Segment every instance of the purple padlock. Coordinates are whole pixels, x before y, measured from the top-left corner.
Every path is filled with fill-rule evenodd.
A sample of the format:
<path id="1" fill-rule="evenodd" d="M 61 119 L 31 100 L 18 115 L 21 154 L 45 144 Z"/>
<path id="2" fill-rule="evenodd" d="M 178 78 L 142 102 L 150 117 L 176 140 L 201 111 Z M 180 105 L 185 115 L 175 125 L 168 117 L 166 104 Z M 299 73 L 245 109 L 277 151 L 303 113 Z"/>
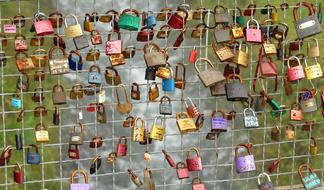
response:
<path id="1" fill-rule="evenodd" d="M 80 169 L 76 170 L 75 169 L 71 175 L 70 182 L 71 183 L 70 186 L 70 190 L 90 190 L 90 185 L 88 183 L 88 175 L 84 170 Z M 74 183 L 74 178 L 78 173 L 84 176 L 84 183 Z"/>
<path id="2" fill-rule="evenodd" d="M 218 132 L 226 132 L 227 130 L 227 121 L 225 117 L 225 113 L 221 110 L 215 110 L 212 112 L 211 119 L 211 131 Z M 217 113 L 219 113 L 223 116 L 219 117 L 221 116 L 216 116 Z"/>
<path id="3" fill-rule="evenodd" d="M 242 173 L 256 170 L 255 162 L 254 157 L 251 153 L 250 147 L 247 146 L 243 144 L 240 144 L 236 146 L 235 151 L 235 157 L 236 171 L 238 174 Z M 243 156 L 239 156 L 239 150 L 240 148 L 244 148 L 247 150 L 248 154 L 249 155 Z"/>

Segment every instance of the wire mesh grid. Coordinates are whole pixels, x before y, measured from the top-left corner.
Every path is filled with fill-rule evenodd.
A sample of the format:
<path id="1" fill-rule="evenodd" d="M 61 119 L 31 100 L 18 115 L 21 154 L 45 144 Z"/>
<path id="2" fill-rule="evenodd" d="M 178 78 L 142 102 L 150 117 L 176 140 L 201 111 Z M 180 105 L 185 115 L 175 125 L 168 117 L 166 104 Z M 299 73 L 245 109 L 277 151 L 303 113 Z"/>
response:
<path id="1" fill-rule="evenodd" d="M 53 76 L 46 72 L 46 81 L 31 82 L 29 92 L 18 92 L 21 98 L 25 115 L 21 123 L 15 122 L 20 110 L 11 108 L 10 99 L 15 90 L 15 83 L 18 77 L 24 77 L 15 68 L 13 46 L 14 35 L 8 35 L 9 45 L 5 50 L 8 61 L 7 66 L 1 68 L 1 119 L 0 132 L 2 139 L 1 146 L 14 145 L 14 134 L 22 133 L 24 149 L 20 151 L 15 151 L 12 159 L 22 164 L 25 175 L 25 183 L 21 185 L 14 184 L 12 177 L 13 161 L 6 166 L 1 167 L 0 189 L 68 189 L 70 176 L 73 170 L 80 168 L 88 171 L 94 156 L 102 155 L 103 163 L 97 173 L 89 176 L 90 188 L 103 189 L 135 189 L 128 176 L 127 169 L 131 168 L 141 179 L 146 164 L 143 158 L 144 151 L 148 151 L 153 156 L 149 166 L 152 171 L 157 189 L 191 189 L 191 179 L 177 180 L 175 169 L 169 167 L 160 150 L 166 149 L 176 162 L 186 160 L 186 152 L 193 146 L 199 148 L 203 164 L 203 171 L 191 173 L 191 177 L 199 176 L 203 181 L 207 189 L 257 189 L 257 174 L 266 171 L 271 162 L 279 158 L 281 162 L 278 169 L 270 175 L 275 186 L 293 190 L 300 181 L 297 172 L 298 165 L 304 163 L 311 164 L 322 180 L 323 176 L 323 149 L 315 156 L 309 155 L 310 136 L 316 136 L 318 148 L 323 144 L 324 137 L 321 132 L 322 118 L 320 111 L 305 115 L 303 122 L 297 122 L 296 139 L 290 141 L 283 138 L 278 142 L 271 140 L 270 131 L 274 126 L 284 127 L 289 121 L 290 106 L 303 88 L 309 87 L 310 82 L 306 80 L 294 85 L 295 92 L 287 98 L 283 89 L 284 61 L 276 61 L 279 71 L 279 92 L 273 92 L 271 81 L 264 81 L 268 93 L 281 104 L 287 105 L 286 114 L 276 118 L 270 116 L 271 110 L 267 108 L 258 115 L 261 127 L 253 129 L 243 128 L 243 105 L 238 102 L 233 103 L 225 101 L 226 97 L 213 97 L 198 78 L 193 66 L 188 63 L 189 51 L 197 47 L 199 57 L 208 57 L 221 71 L 226 64 L 219 61 L 212 51 L 211 44 L 214 40 L 214 31 L 208 28 L 204 37 L 199 39 L 190 39 L 190 33 L 200 21 L 189 21 L 187 25 L 188 31 L 183 44 L 176 51 L 172 50 L 172 44 L 181 31 L 172 30 L 170 37 L 163 40 L 153 40 L 163 48 L 168 48 L 169 62 L 173 68 L 178 61 L 186 64 L 186 89 L 182 90 L 177 89 L 172 93 L 160 91 L 160 96 L 167 95 L 172 99 L 173 113 L 186 110 L 183 101 L 189 95 L 205 116 L 204 127 L 198 132 L 180 135 L 174 115 L 165 117 L 166 133 L 163 142 L 154 141 L 148 145 L 140 145 L 130 141 L 130 130 L 121 126 L 127 116 L 119 114 L 116 110 L 117 102 L 115 92 L 116 86 L 103 85 L 106 97 L 105 105 L 108 119 L 107 124 L 98 124 L 96 112 L 90 113 L 86 111 L 88 103 L 98 101 L 98 94 L 75 100 L 68 100 L 67 104 L 59 107 L 61 118 L 59 126 L 52 125 L 52 115 L 33 118 L 33 109 L 39 105 L 45 105 L 52 114 L 54 110 L 51 100 L 52 86 L 56 84 L 63 84 L 67 97 L 73 84 L 78 82 L 86 85 L 88 69 L 93 64 L 99 65 L 103 74 L 104 67 L 110 64 L 104 53 L 104 45 L 95 46 L 101 51 L 100 61 L 90 62 L 84 61 L 84 69 L 61 76 Z M 147 0 L 139 2 L 135 1 L 70 0 L 66 1 L 28 0 L 20 1 L 1 2 L 1 22 L 5 22 L 17 12 L 26 16 L 26 28 L 18 28 L 17 33 L 25 34 L 28 40 L 34 37 L 29 32 L 34 13 L 41 11 L 49 14 L 55 10 L 66 15 L 74 13 L 82 25 L 85 13 L 97 12 L 103 14 L 109 9 L 122 10 L 129 7 L 142 11 L 153 11 L 155 15 L 164 7 L 175 7 L 181 3 L 189 3 L 192 8 L 203 6 L 212 11 L 214 6 L 218 4 L 229 8 L 229 14 L 236 7 L 244 7 L 249 3 L 257 3 L 257 11 L 261 10 L 266 3 L 274 4 L 280 12 L 281 22 L 285 22 L 293 29 L 292 6 L 300 1 L 236 1 L 226 2 L 221 0 L 181 1 L 163 0 L 154 2 Z M 138 50 L 133 58 L 129 59 L 125 65 L 116 67 L 122 78 L 122 82 L 129 88 L 132 82 L 137 82 L 140 86 L 142 96 L 140 101 L 131 100 L 133 107 L 131 115 L 142 117 L 145 121 L 146 127 L 150 128 L 158 111 L 159 101 L 153 102 L 148 101 L 147 94 L 150 83 L 144 80 L 145 67 L 142 50 L 143 44 L 136 41 L 137 32 L 122 31 L 123 46 L 135 45 Z M 238 143 L 253 142 L 253 152 L 258 170 L 244 174 L 236 174 L 234 162 L 234 149 Z M 210 128 L 211 111 L 215 109 L 222 109 L 227 112 L 236 110 L 236 119 L 229 122 L 229 131 L 221 134 L 215 141 L 205 140 Z M 35 143 L 34 126 L 40 122 L 49 126 L 50 141 L 46 143 L 37 143 L 41 157 L 41 164 L 37 166 L 26 164 L 27 145 Z M 79 121 L 85 126 L 84 145 L 79 147 L 81 158 L 77 160 L 68 159 L 68 133 Z M 240 71 L 244 81 L 249 87 L 253 97 L 257 97 L 259 93 L 253 93 L 252 85 L 259 46 L 250 44 L 249 49 L 250 58 L 249 67 Z M 113 165 L 105 162 L 108 154 L 116 149 L 119 137 L 124 135 L 128 137 L 128 155 L 117 159 Z M 45 100 L 38 103 L 30 102 L 33 93 L 33 87 L 44 87 Z M 89 149 L 88 144 L 96 134 L 104 138 L 103 148 Z M 104 42 L 112 27 L 96 21 L 93 26 L 100 31 Z M 315 120 L 316 127 L 308 132 L 299 130 L 305 122 Z M 45 36 L 45 47 L 35 47 L 47 49 L 53 46 L 51 36 Z M 64 38 L 67 44 L 67 51 L 75 48 L 71 39 Z M 290 9 L 281 11 L 279 7 L 280 3 L 290 3 Z M 320 89 L 322 78 L 311 84 Z M 64 36 L 63 27 L 55 30 L 60 36 Z M 84 58 L 87 54 L 89 48 L 79 51 Z M 294 33 L 290 30 L 288 38 L 293 40 Z M 319 44 L 321 45 L 323 35 L 318 35 Z M 30 47 L 29 54 L 33 54 L 34 46 Z M 83 120 L 78 116 L 81 109 L 83 116 Z M 313 5 L 318 6 L 320 1 L 315 0 Z M 161 21 L 156 29 L 166 23 Z M 157 81 L 161 90 L 161 81 Z M 210 14 L 206 21 L 210 22 Z M 89 32 L 84 34 L 89 37 Z M 259 22 L 263 18 L 258 17 Z"/>

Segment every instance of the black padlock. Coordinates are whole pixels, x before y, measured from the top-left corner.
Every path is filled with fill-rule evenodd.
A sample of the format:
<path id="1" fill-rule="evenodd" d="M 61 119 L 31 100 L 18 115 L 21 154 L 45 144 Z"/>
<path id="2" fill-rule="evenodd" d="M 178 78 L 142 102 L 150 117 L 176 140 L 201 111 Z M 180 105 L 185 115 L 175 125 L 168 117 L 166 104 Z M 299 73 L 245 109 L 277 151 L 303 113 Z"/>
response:
<path id="1" fill-rule="evenodd" d="M 155 80 L 156 76 L 156 70 L 158 70 L 154 67 L 147 67 L 145 73 L 145 80 Z"/>
<path id="2" fill-rule="evenodd" d="M 60 117 L 58 108 L 56 107 L 55 106 L 55 110 L 53 114 L 53 124 L 55 125 L 59 125 L 60 121 Z"/>
<path id="3" fill-rule="evenodd" d="M 16 146 L 16 150 L 22 150 L 23 149 L 23 145 L 22 136 L 20 133 L 17 133 L 15 136 Z"/>

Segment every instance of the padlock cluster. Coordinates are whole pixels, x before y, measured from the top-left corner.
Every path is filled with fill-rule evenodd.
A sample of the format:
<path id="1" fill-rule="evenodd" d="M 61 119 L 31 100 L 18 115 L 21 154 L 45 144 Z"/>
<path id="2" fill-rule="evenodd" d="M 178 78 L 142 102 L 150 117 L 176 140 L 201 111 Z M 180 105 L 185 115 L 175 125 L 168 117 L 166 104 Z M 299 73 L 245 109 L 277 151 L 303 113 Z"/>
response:
<path id="1" fill-rule="evenodd" d="M 156 76 L 162 80 L 162 91 L 171 93 L 178 89 L 183 91 L 186 87 L 186 67 L 194 67 L 204 87 L 209 88 L 211 96 L 223 96 L 230 102 L 242 102 L 246 107 L 243 111 L 243 123 L 246 128 L 256 128 L 260 127 L 256 112 L 263 112 L 266 104 L 272 108 L 271 115 L 276 118 L 286 113 L 286 107 L 280 104 L 266 92 L 263 86 L 258 96 L 252 96 L 240 73 L 240 69 L 252 68 L 249 46 L 259 44 L 258 59 L 252 85 L 253 92 L 257 91 L 257 82 L 262 79 L 273 80 L 273 91 L 278 91 L 279 81 L 278 69 L 272 59 L 274 55 L 280 60 L 285 61 L 287 66 L 283 79 L 286 96 L 292 95 L 292 85 L 305 78 L 312 80 L 323 76 L 319 61 L 320 51 L 317 39 L 312 37 L 321 32 L 321 9 L 316 10 L 315 6 L 303 0 L 293 7 L 294 24 L 298 38 L 285 44 L 288 33 L 288 24 L 279 21 L 278 9 L 270 4 L 261 9 L 261 14 L 269 16 L 260 24 L 253 16 L 256 12 L 256 4 L 251 4 L 243 11 L 237 7 L 233 10 L 231 19 L 229 10 L 221 5 L 216 5 L 212 11 L 203 7 L 193 10 L 186 4 L 179 5 L 176 10 L 164 8 L 156 14 L 152 11 L 140 12 L 134 9 L 126 9 L 121 12 L 110 10 L 103 14 L 95 13 L 85 14 L 83 29 L 75 15 L 65 15 L 55 12 L 48 16 L 41 12 L 36 13 L 30 31 L 35 34 L 29 45 L 39 47 L 44 44 L 44 36 L 53 36 L 53 47 L 48 51 L 38 48 L 29 57 L 27 37 L 19 33 L 14 36 L 15 55 L 17 70 L 23 74 L 18 78 L 16 87 L 18 91 L 11 97 L 11 106 L 18 109 L 22 109 L 22 102 L 18 92 L 29 92 L 30 71 L 35 70 L 33 77 L 35 81 L 44 81 L 46 74 L 45 68 L 48 67 L 50 76 L 60 75 L 83 71 L 83 57 L 80 51 L 90 46 L 86 32 L 90 34 L 90 42 L 95 47 L 88 50 L 85 60 L 89 62 L 95 62 L 99 60 L 101 52 L 97 45 L 103 44 L 102 34 L 95 27 L 95 22 L 110 23 L 113 29 L 108 34 L 104 50 L 110 62 L 103 72 L 98 65 L 92 64 L 89 68 L 86 87 L 80 81 L 72 86 L 69 95 L 70 100 L 80 100 L 85 96 L 98 96 L 97 101 L 89 103 L 86 109 L 90 112 L 96 112 L 97 122 L 105 124 L 107 120 L 105 104 L 106 98 L 104 83 L 115 87 L 118 113 L 127 115 L 122 127 L 130 128 L 131 136 L 121 136 L 114 152 L 108 155 L 107 162 L 113 163 L 117 158 L 127 156 L 127 139 L 143 145 L 151 144 L 153 140 L 163 141 L 165 133 L 165 116 L 175 115 L 177 127 L 182 135 L 198 131 L 204 124 L 205 116 L 189 96 L 183 101 L 187 111 L 174 113 L 170 97 L 160 95 L 159 82 L 156 81 Z M 144 78 L 150 82 L 148 90 L 148 101 L 159 103 L 159 114 L 155 118 L 150 131 L 145 126 L 145 119 L 131 116 L 133 106 L 129 98 L 129 91 L 117 69 L 121 65 L 126 64 L 126 59 L 132 59 L 139 48 L 134 46 L 123 48 L 122 44 L 123 30 L 137 32 L 137 42 L 144 42 L 143 50 L 146 69 Z M 194 19 L 200 23 L 192 30 L 191 38 L 203 39 L 207 30 L 212 30 L 215 38 L 211 45 L 213 50 L 219 61 L 227 65 L 222 73 L 208 57 L 199 57 L 197 48 L 191 50 L 188 56 L 188 64 L 180 63 L 173 65 L 168 62 L 168 48 L 161 48 L 154 42 L 155 28 L 160 21 L 166 23 L 157 32 L 156 39 L 167 39 L 173 30 L 179 33 L 172 47 L 175 51 L 181 46 L 189 29 L 186 22 Z M 202 160 L 196 147 L 188 151 L 186 163 L 181 161 L 175 164 L 170 155 L 163 150 L 166 159 L 171 167 L 175 169 L 179 180 L 190 178 L 190 171 L 201 171 L 203 167 Z M 290 121 L 302 121 L 302 113 L 309 113 L 317 110 L 316 89 L 303 89 L 290 111 Z M 243 143 L 236 146 L 234 162 L 237 174 L 257 170 L 252 152 L 252 145 Z M 211 113 L 211 129 L 205 139 L 213 140 L 228 130 L 227 121 L 235 119 L 236 111 L 226 113 L 220 108 Z M 83 145 L 85 127 L 79 122 L 70 133 L 68 155 L 72 159 L 80 159 L 79 146 Z M 52 102 L 55 107 L 53 115 L 53 125 L 60 125 L 61 118 L 59 106 L 67 104 L 67 96 L 63 84 L 55 84 L 52 88 Z M 300 165 L 299 174 L 306 189 L 311 189 L 320 185 L 320 180 L 309 165 Z M 144 187 L 149 190 L 155 189 L 151 169 L 144 168 L 144 184 L 131 169 L 127 170 L 131 179 L 137 187 Z M 73 172 L 71 176 L 71 189 L 90 189 L 87 172 L 80 169 Z M 25 17 L 19 13 L 11 21 L 4 24 L 4 33 L 11 34 L 16 33 L 16 27 L 25 27 Z M 47 125 L 40 123 L 35 126 L 36 143 L 45 143 L 50 141 Z M 32 144 L 27 148 L 27 164 L 41 164 L 37 145 Z M 258 177 L 258 189 L 275 189 L 268 174 L 262 172 Z M 137 101 L 142 99 L 140 85 L 133 81 L 130 92 L 130 99 Z M 285 128 L 285 138 L 292 141 L 296 138 L 296 126 L 288 123 Z M 103 146 L 104 140 L 103 136 L 94 136 L 89 144 L 89 148 L 99 148 Z M 16 183 L 25 183 L 21 167 L 18 163 L 14 169 L 14 178 Z M 101 167 L 101 156 L 97 155 L 93 160 L 89 172 L 94 175 Z M 11 156 L 12 146 L 3 150 L 0 161 L 0 165 L 7 164 Z M 37 87 L 31 100 L 41 103 L 44 99 L 43 88 Z M 293 52 L 299 50 L 308 37 L 308 56 L 293 55 Z M 192 190 L 202 190 L 206 187 L 200 178 L 193 178 Z M 46 116 L 48 112 L 47 107 L 39 106 L 34 109 L 34 117 Z M 280 141 L 281 129 L 277 126 L 271 130 L 271 140 Z M 74 184 L 74 177 L 78 172 L 85 177 L 85 184 Z M 300 7 L 306 7 L 309 11 L 309 15 L 303 18 L 299 18 L 298 11 Z M 67 54 L 65 40 L 73 40 L 75 48 Z M 317 155 L 316 139 L 312 137 L 310 155 Z M 0 63 L 2 67 L 6 66 L 7 58 L 4 51 L 0 51 Z M 268 167 L 270 174 L 279 166 L 280 158 Z M 307 121 L 301 129 L 309 132 L 315 124 Z M 17 150 L 23 149 L 21 134 L 16 136 Z M 64 37 L 54 33 L 54 29 L 64 27 Z M 2 46 L 6 47 L 8 42 L 5 35 L 1 35 Z M 21 110 L 17 122 L 22 121 L 25 110 Z M 248 154 L 240 157 L 240 149 L 246 150 Z M 269 182 L 261 183 L 260 178 L 266 176 Z M 284 10 L 288 9 L 288 3 L 279 6 Z M 79 109 L 79 120 L 83 119 L 82 109 Z M 191 150 L 196 152 L 196 156 L 192 157 L 188 154 Z M 209 16 L 214 16 L 214 22 L 207 22 Z M 305 169 L 310 171 L 307 176 L 302 175 Z M 198 68 L 203 64 L 208 67 L 204 70 Z M 308 65 L 308 60 L 313 60 L 316 64 Z M 126 100 L 121 100 L 121 90 Z M 286 45 L 289 51 L 284 50 Z M 175 74 L 172 69 L 175 65 Z M 245 17 L 249 18 L 245 23 Z"/>

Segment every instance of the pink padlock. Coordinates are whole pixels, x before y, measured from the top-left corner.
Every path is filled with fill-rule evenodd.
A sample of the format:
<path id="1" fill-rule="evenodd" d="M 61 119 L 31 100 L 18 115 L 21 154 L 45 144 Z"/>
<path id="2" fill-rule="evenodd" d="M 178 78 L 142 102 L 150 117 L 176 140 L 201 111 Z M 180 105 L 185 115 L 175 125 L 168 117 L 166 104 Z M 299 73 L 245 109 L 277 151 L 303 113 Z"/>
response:
<path id="1" fill-rule="evenodd" d="M 54 33 L 54 29 L 51 22 L 45 14 L 41 12 L 39 12 L 35 14 L 34 19 L 34 25 L 36 33 L 38 36 L 42 36 L 49 35 Z"/>
<path id="2" fill-rule="evenodd" d="M 260 29 L 260 27 L 258 21 L 252 18 L 253 19 L 248 20 L 247 24 L 246 33 L 246 40 L 247 42 L 256 43 L 262 43 L 262 33 Z M 256 28 L 250 28 L 250 21 L 252 21 L 256 23 Z"/>
<path id="3" fill-rule="evenodd" d="M 119 31 L 117 32 L 118 36 L 118 40 L 111 40 L 111 33 L 108 34 L 108 39 L 106 43 L 106 54 L 108 55 L 117 54 L 121 54 L 122 52 L 122 46 L 121 35 Z"/>
<path id="4" fill-rule="evenodd" d="M 174 161 L 170 155 L 166 152 L 167 151 L 163 149 L 162 151 L 165 157 L 165 159 L 166 159 L 170 166 L 170 167 L 175 168 L 176 166 Z"/>
<path id="5" fill-rule="evenodd" d="M 205 190 L 205 186 L 201 179 L 199 177 L 195 177 L 194 179 L 193 177 L 192 184 L 192 190 Z"/>
<path id="6" fill-rule="evenodd" d="M 199 150 L 197 148 L 193 147 L 188 151 L 187 152 L 187 157 L 186 161 L 187 165 L 189 171 L 201 171 L 202 169 L 202 162 L 201 158 L 199 154 Z M 191 157 L 190 155 L 190 151 L 194 151 L 196 152 L 196 156 L 195 157 Z"/>
<path id="7" fill-rule="evenodd" d="M 287 62 L 287 68 L 288 66 L 287 72 L 288 80 L 290 81 L 294 81 L 299 80 L 303 78 L 305 78 L 304 68 L 303 67 L 300 62 L 300 59 L 299 58 L 295 56 L 291 56 L 291 58 L 290 56 Z M 298 64 L 298 66 L 290 67 L 290 60 L 291 60 L 293 59 L 297 60 Z"/>
<path id="8" fill-rule="evenodd" d="M 125 136 L 121 136 L 119 139 L 119 144 L 118 142 L 116 153 L 117 151 L 117 156 L 126 156 L 127 154 L 127 140 Z M 122 143 L 122 140 L 124 140 L 124 143 Z"/>
<path id="9" fill-rule="evenodd" d="M 90 185 L 88 183 L 88 175 L 84 170 L 80 169 L 76 170 L 74 170 L 72 174 L 71 173 L 70 182 L 70 190 L 90 190 Z M 84 183 L 74 183 L 74 178 L 78 173 L 82 175 L 83 175 L 84 179 Z"/>
<path id="10" fill-rule="evenodd" d="M 176 170 L 178 178 L 178 179 L 182 179 L 189 178 L 190 176 L 189 171 L 184 162 L 178 162 L 176 165 Z"/>

